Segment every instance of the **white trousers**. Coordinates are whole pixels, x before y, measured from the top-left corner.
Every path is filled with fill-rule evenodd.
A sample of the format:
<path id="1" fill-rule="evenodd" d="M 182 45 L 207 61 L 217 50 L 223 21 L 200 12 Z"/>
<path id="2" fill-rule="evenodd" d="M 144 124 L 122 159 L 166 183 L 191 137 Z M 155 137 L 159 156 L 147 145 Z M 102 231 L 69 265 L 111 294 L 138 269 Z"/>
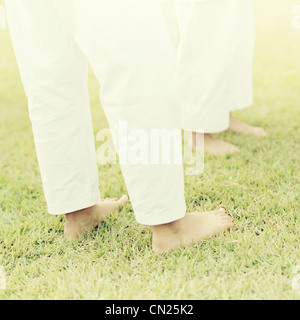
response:
<path id="1" fill-rule="evenodd" d="M 229 116 L 231 111 L 245 108 L 251 106 L 253 102 L 253 81 L 254 29 L 254 20 L 252 4 L 252 0 L 165 0 L 165 10 L 172 41 L 177 51 L 182 97 L 182 125 L 184 129 L 194 131 L 201 129 L 208 133 L 220 132 L 226 130 L 229 125 Z"/>
<path id="2" fill-rule="evenodd" d="M 175 68 L 176 60 L 169 37 L 160 3 L 155 0 L 8 0 L 6 4 L 10 29 L 14 47 L 29 105 L 29 110 L 45 194 L 50 214 L 64 214 L 95 205 L 100 198 L 94 138 L 89 103 L 88 84 L 88 64 L 89 62 L 101 86 L 101 101 L 112 131 L 118 137 L 120 121 L 126 121 L 129 131 L 136 129 L 169 129 L 180 128 L 180 104 L 176 92 Z M 181 164 L 166 165 L 162 164 L 126 164 L 121 167 L 138 223 L 149 225 L 156 225 L 170 222 L 182 218 L 185 214 L 183 169 Z"/>

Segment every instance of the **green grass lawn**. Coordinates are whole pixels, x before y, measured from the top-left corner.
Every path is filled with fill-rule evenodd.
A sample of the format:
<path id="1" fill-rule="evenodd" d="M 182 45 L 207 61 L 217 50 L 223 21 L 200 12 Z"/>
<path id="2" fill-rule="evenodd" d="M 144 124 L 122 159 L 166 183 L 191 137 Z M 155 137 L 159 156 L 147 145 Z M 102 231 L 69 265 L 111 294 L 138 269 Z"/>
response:
<path id="1" fill-rule="evenodd" d="M 292 269 L 300 264 L 299 229 L 300 89 L 300 30 L 294 30 L 291 26 L 293 4 L 300 4 L 300 1 L 256 0 L 257 44 L 255 71 L 255 103 L 253 108 L 236 113 L 236 117 L 255 125 L 261 125 L 269 132 L 266 139 L 244 136 L 226 132 L 219 136 L 239 146 L 242 153 L 224 158 L 206 156 L 204 175 L 186 178 L 186 195 L 188 211 L 209 210 L 224 206 L 235 220 L 235 227 L 233 231 L 203 242 L 201 245 L 164 255 L 153 255 L 151 249 L 151 233 L 149 228 L 136 223 L 130 206 L 111 218 L 85 240 L 70 244 L 63 242 L 63 218 L 51 216 L 47 213 L 28 115 L 27 104 L 7 30 L 0 30 L 0 252 L 7 277 L 7 289 L 0 291 L 0 298 L 5 299 L 300 299 L 300 293 L 292 289 Z M 104 166 L 99 169 L 99 179 L 103 197 L 115 197 L 127 192 L 119 166 Z M 98 98 L 98 85 L 93 75 L 90 75 L 90 86 L 92 109 L 95 133 L 107 126 Z"/>

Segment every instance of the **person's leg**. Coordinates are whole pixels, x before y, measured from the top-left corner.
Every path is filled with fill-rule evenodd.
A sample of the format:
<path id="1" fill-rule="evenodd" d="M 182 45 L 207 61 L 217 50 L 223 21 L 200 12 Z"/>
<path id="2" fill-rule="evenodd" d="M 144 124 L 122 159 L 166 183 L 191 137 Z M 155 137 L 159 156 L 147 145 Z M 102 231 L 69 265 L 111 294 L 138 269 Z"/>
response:
<path id="1" fill-rule="evenodd" d="M 64 230 L 64 235 L 66 240 L 72 240 L 76 238 L 80 235 L 85 236 L 87 231 L 91 231 L 96 227 L 108 217 L 114 213 L 121 210 L 129 201 L 128 197 L 125 195 L 120 198 L 121 199 L 116 198 L 112 199 L 103 199 L 99 201 L 94 205 L 90 207 L 67 214 L 66 215 Z"/>
<path id="2" fill-rule="evenodd" d="M 236 21 L 237 0 L 213 0 L 203 1 L 193 0 L 188 2 L 176 0 L 176 4 L 180 39 L 178 50 L 179 72 L 181 82 L 183 105 L 182 109 L 183 117 L 183 128 L 194 132 L 194 138 L 193 145 L 196 145 L 196 141 L 204 141 L 204 151 L 214 154 L 221 154 L 238 152 L 238 148 L 213 136 L 213 134 L 227 130 L 229 125 L 229 113 L 228 108 L 231 103 L 230 85 L 233 74 L 232 66 L 236 45 Z M 205 134 L 195 132 L 201 128 Z"/>
<path id="3" fill-rule="evenodd" d="M 193 213 L 189 213 L 182 219 L 163 225 L 153 226 L 153 250 L 157 253 L 162 253 L 181 247 L 186 247 L 200 242 L 206 238 L 211 237 L 225 230 L 230 230 L 233 226 L 233 220 L 226 214 L 225 209 L 221 209 L 211 212 Z"/>
<path id="4" fill-rule="evenodd" d="M 266 131 L 261 127 L 258 127 L 252 126 L 246 123 L 235 118 L 234 117 L 231 112 L 230 117 L 230 123 L 229 130 L 233 131 L 233 132 L 245 134 L 249 135 L 253 135 L 261 137 L 266 137 L 267 135 Z"/>
<path id="5" fill-rule="evenodd" d="M 266 133 L 264 129 L 259 127 L 254 127 L 247 124 L 234 118 L 232 114 L 233 111 L 239 110 L 250 107 L 253 103 L 253 66 L 255 42 L 255 28 L 253 8 L 252 0 L 238 0 L 237 5 L 237 47 L 233 66 L 234 72 L 232 91 L 232 103 L 230 107 L 231 112 L 229 129 L 234 132 L 265 137 Z"/>
<path id="6" fill-rule="evenodd" d="M 56 0 L 55 4 L 70 33 L 87 58 L 100 84 L 101 90 L 101 101 L 119 152 L 120 164 L 135 213 L 138 222 L 148 225 L 167 223 L 184 217 L 186 209 L 184 195 L 184 180 L 182 163 L 177 164 L 173 162 L 169 164 L 131 163 L 130 159 L 130 153 L 139 141 L 130 138 L 132 133 L 142 130 L 147 134 L 148 144 L 145 148 L 151 159 L 150 141 L 152 130 L 175 129 L 180 129 L 180 110 L 176 93 L 174 58 L 172 48 L 162 16 L 162 11 L 158 2 L 151 0 L 109 0 Z M 176 141 L 176 148 L 181 150 L 181 141 Z M 124 152 L 127 144 L 127 152 Z M 123 126 L 127 129 L 122 131 Z"/>
<path id="7" fill-rule="evenodd" d="M 89 111 L 87 111 L 87 99 L 83 99 L 86 93 L 86 63 L 76 46 L 63 30 L 60 19 L 55 13 L 50 1 L 32 0 L 14 1 L 10 0 L 8 8 L 12 35 L 26 92 L 29 98 L 30 112 L 41 170 L 50 212 L 62 214 L 73 211 L 66 216 L 71 225 L 89 228 L 94 226 L 95 218 L 101 220 L 104 214 L 99 214 L 95 207 L 99 198 L 92 130 Z M 152 1 L 146 2 L 143 8 L 139 7 L 140 1 L 130 1 L 129 7 L 123 5 L 124 1 L 88 1 L 60 1 L 56 4 L 66 8 L 66 20 L 81 17 L 88 28 L 77 24 L 71 26 L 75 27 L 76 41 L 80 42 L 87 54 L 97 74 L 103 76 L 102 91 L 108 108 L 107 113 L 114 132 L 118 127 L 118 119 L 128 120 L 131 128 L 145 125 L 145 129 L 168 127 L 167 119 L 172 118 L 176 123 L 177 115 L 173 116 L 167 106 L 176 106 L 176 98 L 173 102 L 174 89 L 172 73 L 173 68 L 168 55 L 161 61 L 160 45 L 165 45 L 166 38 L 160 38 L 161 26 L 157 27 L 157 9 Z M 128 164 L 122 168 L 136 211 L 138 221 L 155 226 L 164 224 L 167 229 L 174 228 L 167 223 L 175 224 L 186 219 L 183 192 L 182 165 L 137 166 Z M 209 219 L 209 214 L 206 219 L 198 222 L 200 234 L 206 234 L 202 231 Z M 167 231 L 161 239 L 164 249 L 169 248 Z M 189 236 L 200 241 L 197 227 Z M 76 238 L 76 233 L 66 231 L 66 239 Z M 231 225 L 224 221 L 223 228 L 217 228 L 215 232 L 227 229 Z M 140 32 L 135 33 L 137 25 L 148 27 Z M 116 34 L 130 26 L 129 31 L 114 38 Z M 104 22 L 100 28 L 92 29 L 99 20 Z M 28 25 L 28 34 L 21 29 L 23 25 Z M 152 55 L 146 52 L 153 48 L 157 48 Z M 123 39 L 128 33 L 136 36 Z M 181 240 L 183 234 L 177 234 L 176 239 Z M 120 202 L 109 207 L 116 209 Z M 197 220 L 189 222 L 185 228 L 192 224 Z M 153 226 L 154 239 L 157 232 Z M 220 225 L 221 216 L 215 225 Z M 100 202 L 99 211 L 103 212 Z M 85 80 L 77 82 L 78 78 Z M 77 232 L 83 232 L 82 227 Z M 98 17 L 99 11 L 103 15 Z M 136 13 L 131 15 L 135 8 Z M 140 20 L 135 18 L 143 16 Z M 86 216 L 87 220 L 81 221 Z M 106 33 L 107 27 L 110 33 Z"/>
<path id="8" fill-rule="evenodd" d="M 98 183 L 98 176 L 93 133 L 89 104 L 89 99 L 87 83 L 88 75 L 88 65 L 86 59 L 72 39 L 68 35 L 52 2 L 47 0 L 8 0 L 7 5 L 8 19 L 13 43 L 29 105 L 29 110 L 45 194 L 47 200 L 49 212 L 57 215 L 66 214 L 65 234 L 66 238 L 77 236 L 77 232 L 83 235 L 84 229 L 89 230 L 127 201 L 124 197 L 121 201 L 99 202 L 100 198 Z M 84 213 L 79 221 L 78 212 Z"/>
<path id="9" fill-rule="evenodd" d="M 200 214 L 187 214 L 184 196 L 184 180 L 182 163 L 177 163 L 171 160 L 169 164 L 159 163 L 126 163 L 125 146 L 120 142 L 123 138 L 128 142 L 128 153 L 136 143 L 124 135 L 120 135 L 120 122 L 126 123 L 129 136 L 136 128 L 147 133 L 149 139 L 154 130 L 180 130 L 181 122 L 181 113 L 175 74 L 175 58 L 159 2 L 151 0 L 109 0 L 57 0 L 56 5 L 74 38 L 87 57 L 101 85 L 101 101 L 109 121 L 110 127 L 116 138 L 117 149 L 119 152 L 122 170 L 134 210 L 137 222 L 153 227 L 153 250 L 160 252 L 201 241 L 205 236 L 211 236 L 232 226 L 232 220 L 223 212 Z M 177 139 L 174 149 L 181 150 L 181 139 Z M 154 151 L 146 146 L 150 159 Z M 173 152 L 163 151 L 172 159 Z"/>
<path id="10" fill-rule="evenodd" d="M 218 138 L 214 135 L 209 133 L 205 133 L 193 132 L 192 135 L 192 142 L 190 143 L 191 147 L 197 148 L 201 148 L 203 144 L 204 148 L 204 152 L 208 153 L 212 155 L 222 155 L 238 153 L 239 152 L 239 148 L 232 144 Z"/>

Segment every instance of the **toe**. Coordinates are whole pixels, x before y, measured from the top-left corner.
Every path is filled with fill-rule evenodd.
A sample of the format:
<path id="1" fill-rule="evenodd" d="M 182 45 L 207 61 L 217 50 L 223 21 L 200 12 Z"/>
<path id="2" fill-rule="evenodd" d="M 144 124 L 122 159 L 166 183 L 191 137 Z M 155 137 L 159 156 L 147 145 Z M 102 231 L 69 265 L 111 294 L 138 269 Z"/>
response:
<path id="1" fill-rule="evenodd" d="M 229 151 L 231 153 L 239 153 L 240 152 L 239 148 L 233 145 L 232 145 Z"/>
<path id="2" fill-rule="evenodd" d="M 227 230 L 229 231 L 230 230 L 235 226 L 233 225 L 235 224 L 231 223 L 227 225 Z"/>
<path id="3" fill-rule="evenodd" d="M 125 206 L 129 201 L 129 200 L 128 196 L 124 195 L 119 199 L 119 202 L 121 206 Z"/>
<path id="4" fill-rule="evenodd" d="M 111 202 L 115 202 L 119 200 L 119 198 L 104 198 L 106 199 L 101 199 L 100 203 L 101 201 L 103 204 L 103 202 L 107 203 Z"/>
<path id="5" fill-rule="evenodd" d="M 224 219 L 223 222 L 225 224 L 229 224 L 230 226 L 233 222 L 232 219 L 228 218 L 226 219 Z"/>
<path id="6" fill-rule="evenodd" d="M 255 130 L 255 133 L 259 136 L 264 137 L 268 136 L 267 135 L 266 131 L 262 128 L 261 127 L 257 127 Z"/>
<path id="7" fill-rule="evenodd" d="M 267 135 L 267 134 L 265 130 L 261 128 L 261 135 L 262 137 L 266 137 Z"/>
<path id="8" fill-rule="evenodd" d="M 215 211 L 213 211 L 213 214 L 216 215 L 225 215 L 226 214 L 226 210 L 223 208 L 221 208 Z"/>

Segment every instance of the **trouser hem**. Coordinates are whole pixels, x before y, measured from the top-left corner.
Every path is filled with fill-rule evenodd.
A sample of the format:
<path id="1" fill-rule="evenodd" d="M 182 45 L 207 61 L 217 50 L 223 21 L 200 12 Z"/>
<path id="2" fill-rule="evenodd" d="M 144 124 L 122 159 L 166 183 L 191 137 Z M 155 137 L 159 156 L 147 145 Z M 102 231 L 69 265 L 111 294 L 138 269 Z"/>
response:
<path id="1" fill-rule="evenodd" d="M 100 192 L 91 197 L 91 198 L 79 201 L 73 201 L 72 203 L 68 203 L 63 205 L 48 205 L 48 210 L 51 215 L 64 215 L 73 212 L 77 211 L 94 206 L 96 204 L 100 201 L 101 197 L 100 196 Z"/>
<path id="2" fill-rule="evenodd" d="M 157 218 L 153 217 L 145 218 L 140 217 L 136 217 L 136 221 L 141 224 L 144 225 L 152 226 L 159 225 L 167 224 L 181 219 L 185 217 L 186 213 L 186 206 L 183 206 L 185 207 L 181 210 L 179 212 L 177 208 L 176 213 L 176 214 L 170 208 L 171 215 L 167 217 L 162 214 L 155 215 L 157 216 Z"/>

